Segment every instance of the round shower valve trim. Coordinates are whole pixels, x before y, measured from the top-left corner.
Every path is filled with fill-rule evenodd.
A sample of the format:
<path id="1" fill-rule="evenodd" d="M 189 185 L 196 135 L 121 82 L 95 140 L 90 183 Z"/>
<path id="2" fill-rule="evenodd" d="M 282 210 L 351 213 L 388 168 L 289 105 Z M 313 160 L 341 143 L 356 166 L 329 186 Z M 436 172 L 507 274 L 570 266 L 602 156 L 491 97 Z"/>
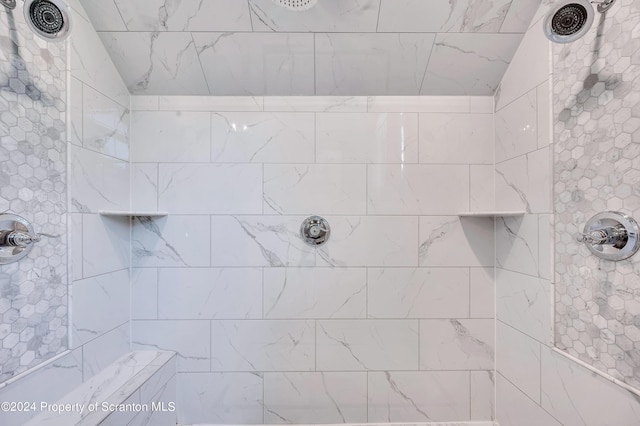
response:
<path id="1" fill-rule="evenodd" d="M 577 236 L 578 241 L 584 243 L 591 253 L 604 260 L 617 261 L 626 259 L 632 256 L 640 249 L 639 228 L 638 223 L 631 217 L 621 212 L 609 211 L 596 214 L 585 223 L 584 231 Z"/>
<path id="2" fill-rule="evenodd" d="M 324 244 L 328 241 L 330 234 L 330 227 L 327 221 L 323 218 L 319 216 L 310 216 L 304 220 L 300 228 L 300 236 L 306 244 L 316 247 Z"/>

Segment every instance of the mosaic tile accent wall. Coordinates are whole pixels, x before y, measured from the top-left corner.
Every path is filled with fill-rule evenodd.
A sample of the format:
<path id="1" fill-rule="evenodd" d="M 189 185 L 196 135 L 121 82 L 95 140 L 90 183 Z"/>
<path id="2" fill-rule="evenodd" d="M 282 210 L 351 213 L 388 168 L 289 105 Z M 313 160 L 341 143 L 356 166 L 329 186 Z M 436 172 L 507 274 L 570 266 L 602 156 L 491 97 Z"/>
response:
<path id="1" fill-rule="evenodd" d="M 9 211 L 23 216 L 32 222 L 37 232 L 60 235 L 53 239 L 44 238 L 32 251 L 29 256 L 19 262 L 0 266 L 0 382 L 19 374 L 68 348 L 66 210 L 66 137 L 65 133 L 66 85 L 66 44 L 50 44 L 36 37 L 26 26 L 20 8 L 10 14 L 0 7 L 0 211 Z"/>
<path id="2" fill-rule="evenodd" d="M 554 72 L 555 162 L 555 200 L 556 222 L 555 241 L 556 257 L 556 345 L 579 359 L 612 376 L 640 389 L 640 255 L 617 263 L 601 260 L 590 254 L 585 246 L 574 239 L 587 220 L 595 213 L 606 210 L 619 210 L 640 219 L 640 32 L 640 0 L 618 0 L 604 20 L 598 23 L 599 15 L 590 33 L 580 40 L 566 46 L 555 44 L 553 50 Z"/>

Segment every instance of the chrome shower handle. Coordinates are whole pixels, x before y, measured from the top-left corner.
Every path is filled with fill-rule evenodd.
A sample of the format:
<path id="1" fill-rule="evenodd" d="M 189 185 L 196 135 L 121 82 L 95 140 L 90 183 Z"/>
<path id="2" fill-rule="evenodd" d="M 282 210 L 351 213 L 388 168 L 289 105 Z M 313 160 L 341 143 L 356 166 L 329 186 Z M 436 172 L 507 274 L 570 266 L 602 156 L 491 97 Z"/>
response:
<path id="1" fill-rule="evenodd" d="M 588 233 L 580 233 L 577 237 L 577 241 L 594 245 L 601 245 L 605 244 L 614 245 L 614 246 L 627 238 L 627 231 L 622 227 L 605 227 L 603 228 L 590 230 Z"/>
<path id="2" fill-rule="evenodd" d="M 42 237 L 54 238 L 58 238 L 60 236 L 44 233 L 40 233 L 32 235 L 27 232 L 20 231 L 16 230 L 12 230 L 8 231 L 4 230 L 5 231 L 0 231 L 0 245 L 8 246 L 13 247 L 26 247 L 30 244 L 36 243 L 41 241 Z"/>

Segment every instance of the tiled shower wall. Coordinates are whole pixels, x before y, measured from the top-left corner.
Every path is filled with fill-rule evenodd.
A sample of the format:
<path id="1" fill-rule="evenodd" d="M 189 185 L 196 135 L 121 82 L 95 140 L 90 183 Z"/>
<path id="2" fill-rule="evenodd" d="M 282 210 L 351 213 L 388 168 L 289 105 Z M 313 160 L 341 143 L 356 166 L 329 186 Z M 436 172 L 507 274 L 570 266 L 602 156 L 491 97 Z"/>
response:
<path id="1" fill-rule="evenodd" d="M 17 263 L 0 266 L 0 383 L 66 350 L 68 346 L 67 284 L 66 161 L 66 45 L 48 43 L 36 37 L 26 26 L 21 10 L 11 13 L 0 7 L 0 212 L 8 211 L 24 217 L 33 224 L 35 231 L 56 235 L 56 238 L 45 238 L 35 246 L 29 256 Z"/>
<path id="2" fill-rule="evenodd" d="M 556 116 L 555 129 L 555 199 L 557 215 L 556 232 L 556 345 L 575 357 L 616 378 L 622 380 L 640 391 L 640 255 L 618 263 L 601 260 L 592 255 L 583 244 L 578 243 L 575 238 L 589 218 L 599 212 L 609 210 L 622 211 L 640 220 L 640 73 L 640 35 L 636 28 L 640 19 L 640 1 L 619 0 L 605 17 L 599 37 L 595 30 L 571 45 L 554 47 L 554 104 Z"/>
<path id="3" fill-rule="evenodd" d="M 558 74 L 558 67 L 562 70 L 564 62 L 555 57 L 551 78 L 549 66 L 551 46 L 542 33 L 540 19 L 547 10 L 543 4 L 503 79 L 496 101 L 496 178 L 497 204 L 498 209 L 521 209 L 529 212 L 521 218 L 497 219 L 496 232 L 496 305 L 497 318 L 496 341 L 496 417 L 501 426 L 618 425 L 640 424 L 640 403 L 637 396 L 606 380 L 566 357 L 553 347 L 553 261 L 554 238 L 551 229 L 553 218 L 549 213 L 556 209 L 556 220 L 564 220 L 560 205 L 551 203 L 552 194 L 551 177 L 552 158 L 547 144 L 554 142 L 550 123 L 558 120 L 558 111 L 554 111 L 553 120 L 547 119 L 551 114 L 550 79 L 558 85 L 560 80 L 575 78 L 576 73 Z M 554 241 L 561 242 L 575 239 L 575 234 L 558 226 Z M 556 147 L 568 142 L 555 136 Z M 580 52 L 574 58 L 588 58 L 587 53 Z"/>
<path id="4" fill-rule="evenodd" d="M 62 83 L 56 102 L 66 102 L 67 92 L 70 98 L 68 116 L 70 132 L 68 139 L 60 132 L 61 150 L 56 154 L 42 148 L 34 151 L 49 158 L 40 164 L 48 179 L 37 184 L 50 200 L 57 195 L 57 185 L 64 184 L 66 157 L 69 152 L 69 197 L 71 201 L 68 215 L 66 186 L 55 209 L 48 206 L 44 218 L 61 221 L 57 226 L 64 230 L 69 217 L 69 270 L 72 329 L 70 352 L 0 389 L 0 401 L 55 402 L 63 395 L 93 375 L 129 349 L 129 225 L 126 219 L 117 221 L 102 218 L 96 213 L 100 209 L 129 209 L 128 152 L 128 92 L 83 10 L 75 1 L 71 1 L 74 28 L 69 43 L 69 66 L 66 72 L 66 57 L 54 59 L 44 50 L 33 51 L 33 62 L 46 70 L 46 57 L 55 62 L 63 60 L 59 78 Z M 57 257 L 49 240 L 43 239 L 26 259 L 17 264 L 29 279 L 44 271 L 50 271 L 45 254 Z M 63 268 L 60 277 L 61 283 L 47 283 L 47 289 L 67 288 L 66 237 L 55 241 L 56 250 L 63 250 L 58 258 Z M 24 424 L 28 418 L 39 412 L 0 412 L 0 424 L 10 426 Z M 36 133 L 43 146 L 48 144 L 54 132 L 42 134 L 43 127 L 36 127 L 31 132 Z M 41 213 L 36 213 L 35 220 L 36 231 L 56 233 L 38 222 Z M 63 168 L 56 185 L 48 182 L 56 176 L 56 158 Z M 28 41 L 27 46 L 36 43 L 27 28 L 19 30 Z M 25 203 L 27 217 L 39 206 L 32 201 Z M 13 45 L 7 37 L 0 45 L 0 55 Z M 33 167 L 34 178 L 41 173 L 26 155 L 26 164 Z M 3 172 L 12 165 L 2 157 Z M 49 45 L 49 49 L 62 49 L 66 44 Z M 3 134 L 2 146 L 13 140 Z M 17 129 L 28 124 L 19 118 Z M 42 123 L 48 123 L 48 116 L 40 114 Z M 37 317 L 39 304 L 29 319 Z M 28 102 L 19 95 L 16 103 Z M 2 90 L 3 101 L 10 92 Z M 20 10 L 14 14 L 16 18 L 23 16 Z M 17 76 L 29 77 L 23 70 Z M 8 293 L 3 288 L 2 301 Z M 9 87 L 20 87 L 15 81 Z M 8 16 L 2 9 L 2 19 Z M 38 110 L 35 99 L 32 108 Z M 44 268 L 39 266 L 44 257 Z M 34 199 L 40 196 L 34 190 Z M 16 211 L 13 202 L 9 207 Z M 71 84 L 66 87 L 67 77 Z M 30 185 L 28 178 L 25 187 Z"/>
<path id="5" fill-rule="evenodd" d="M 492 205 L 493 163 L 493 98 L 456 97 L 371 98 L 133 97 L 131 139 L 134 209 L 168 211 L 167 218 L 138 218 L 133 227 L 133 347 L 177 350 L 178 354 L 178 420 L 182 423 L 322 423 L 491 419 L 493 414 L 493 220 L 485 218 L 459 219 L 457 212 L 487 209 Z M 297 233 L 303 219 L 311 213 L 326 216 L 332 228 L 331 240 L 318 250 L 303 244 Z"/>

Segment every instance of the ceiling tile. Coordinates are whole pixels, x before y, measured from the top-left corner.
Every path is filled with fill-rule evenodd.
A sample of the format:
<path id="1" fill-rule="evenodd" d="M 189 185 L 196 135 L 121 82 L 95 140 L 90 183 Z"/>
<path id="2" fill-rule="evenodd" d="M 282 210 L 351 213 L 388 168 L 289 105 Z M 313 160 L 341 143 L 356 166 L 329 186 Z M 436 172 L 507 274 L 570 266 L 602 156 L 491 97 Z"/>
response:
<path id="1" fill-rule="evenodd" d="M 383 95 L 387 94 L 418 95 L 435 36 L 435 34 L 326 34 L 316 34 L 316 95 Z"/>
<path id="2" fill-rule="evenodd" d="M 321 0 L 311 9 L 304 11 L 290 11 L 276 4 L 271 0 L 249 0 L 254 31 L 313 32 L 375 32 L 377 23 L 380 0 Z"/>
<path id="3" fill-rule="evenodd" d="M 81 2 L 96 31 L 126 31 L 127 29 L 121 16 L 113 0 L 82 0 Z"/>
<path id="4" fill-rule="evenodd" d="M 444 33 L 437 35 L 427 69 L 422 87 L 421 94 L 426 95 L 492 95 L 497 87 L 515 52 L 523 34 L 450 34 Z"/>
<path id="5" fill-rule="evenodd" d="M 190 33 L 140 32 L 103 32 L 98 34 L 132 94 L 163 94 L 167 95 L 178 94 L 187 95 L 194 94 L 208 94 L 208 90 L 193 41 Z"/>
<path id="6" fill-rule="evenodd" d="M 115 0 L 129 30 L 134 31 L 251 31 L 251 21 L 247 2 L 235 0 L 187 0 L 177 1 L 155 0 Z"/>
<path id="7" fill-rule="evenodd" d="M 541 0 L 513 0 L 506 17 L 500 29 L 500 32 L 505 32 L 522 33 L 526 32 L 533 17 L 541 4 Z"/>
<path id="8" fill-rule="evenodd" d="M 458 1 L 442 0 L 382 0 L 378 30 L 380 32 L 497 32 L 500 28 L 512 0 L 462 0 Z"/>
<path id="9" fill-rule="evenodd" d="M 208 84 L 212 95 L 290 95 L 313 94 L 314 69 L 313 44 L 313 34 L 296 33 L 192 33 Z"/>

